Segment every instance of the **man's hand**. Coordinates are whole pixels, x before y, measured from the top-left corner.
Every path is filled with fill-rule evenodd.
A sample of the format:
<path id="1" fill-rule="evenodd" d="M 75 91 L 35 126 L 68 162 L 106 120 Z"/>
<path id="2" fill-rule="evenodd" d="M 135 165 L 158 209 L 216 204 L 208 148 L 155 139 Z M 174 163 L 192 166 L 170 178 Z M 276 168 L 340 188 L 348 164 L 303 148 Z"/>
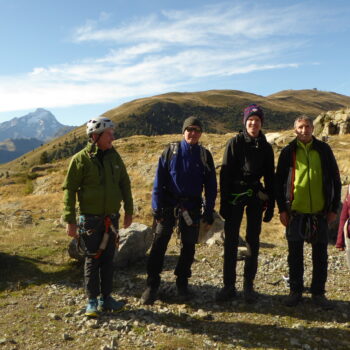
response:
<path id="1" fill-rule="evenodd" d="M 77 225 L 75 224 L 69 224 L 69 222 L 66 226 L 66 231 L 68 236 L 75 238 L 79 237 L 78 236 L 77 231 Z"/>
<path id="2" fill-rule="evenodd" d="M 163 217 L 164 214 L 162 209 L 158 209 L 160 210 L 153 210 L 153 216 L 157 224 L 163 222 L 164 218 Z"/>
<path id="3" fill-rule="evenodd" d="M 203 222 L 204 222 L 208 225 L 210 226 L 213 225 L 214 221 L 214 213 L 212 212 L 208 212 L 204 211 L 202 218 Z"/>
<path id="4" fill-rule="evenodd" d="M 270 222 L 273 217 L 274 213 L 274 208 L 268 206 L 263 217 L 263 221 L 267 223 Z"/>
<path id="5" fill-rule="evenodd" d="M 280 212 L 280 222 L 281 222 L 283 226 L 287 227 L 289 223 L 289 216 L 287 212 L 285 210 L 284 212 Z"/>
<path id="6" fill-rule="evenodd" d="M 327 215 L 327 221 L 328 225 L 329 225 L 336 221 L 337 215 L 337 213 L 332 212 L 328 212 Z"/>
<path id="7" fill-rule="evenodd" d="M 132 215 L 128 214 L 125 214 L 124 217 L 124 221 L 123 225 L 124 229 L 128 228 L 131 225 L 132 221 Z"/>

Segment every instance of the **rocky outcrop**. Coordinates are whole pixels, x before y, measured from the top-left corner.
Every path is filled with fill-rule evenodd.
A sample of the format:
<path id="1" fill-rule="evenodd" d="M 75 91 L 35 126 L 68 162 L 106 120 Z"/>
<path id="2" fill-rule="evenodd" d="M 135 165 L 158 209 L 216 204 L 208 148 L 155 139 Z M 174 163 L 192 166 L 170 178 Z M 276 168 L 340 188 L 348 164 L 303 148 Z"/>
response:
<path id="1" fill-rule="evenodd" d="M 144 224 L 137 223 L 133 223 L 128 229 L 119 229 L 120 240 L 118 252 L 115 256 L 114 262 L 116 266 L 121 267 L 125 267 L 131 264 L 144 257 L 147 251 L 150 247 L 152 243 L 153 238 L 152 229 Z"/>
<path id="2" fill-rule="evenodd" d="M 336 111 L 329 111 L 325 113 L 321 113 L 314 121 L 314 134 L 317 136 L 326 138 L 330 135 L 341 135 L 350 133 L 350 108 L 345 108 L 347 109 L 343 109 Z"/>

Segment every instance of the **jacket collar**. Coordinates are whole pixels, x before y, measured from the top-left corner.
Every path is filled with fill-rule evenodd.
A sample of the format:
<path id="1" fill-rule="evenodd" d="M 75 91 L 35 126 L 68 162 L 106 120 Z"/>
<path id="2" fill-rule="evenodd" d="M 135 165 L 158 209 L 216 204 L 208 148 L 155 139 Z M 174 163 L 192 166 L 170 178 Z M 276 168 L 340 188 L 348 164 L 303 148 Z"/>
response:
<path id="1" fill-rule="evenodd" d="M 198 143 L 193 145 L 190 144 L 185 141 L 185 139 L 182 139 L 181 143 L 181 147 L 186 151 L 193 150 L 199 147 L 199 144 Z"/>
<path id="2" fill-rule="evenodd" d="M 106 155 L 112 152 L 113 152 L 114 148 L 112 146 L 112 148 L 105 151 L 100 150 L 96 145 L 97 144 L 92 144 L 89 140 L 86 147 L 86 149 L 90 156 L 92 158 L 96 157 L 99 154 L 103 153 L 103 155 Z"/>
<path id="3" fill-rule="evenodd" d="M 312 141 L 309 142 L 313 143 L 311 145 L 312 148 L 316 147 L 317 149 L 317 147 L 320 143 L 320 141 L 314 136 L 312 136 Z M 296 149 L 298 145 L 298 140 L 296 136 L 295 139 L 294 139 L 288 144 L 295 149 Z"/>
<path id="4" fill-rule="evenodd" d="M 245 141 L 245 142 L 249 143 L 260 144 L 262 142 L 267 142 L 266 139 L 266 138 L 262 131 L 260 131 L 258 136 L 255 138 L 251 137 L 246 130 L 245 128 L 243 131 L 241 129 L 240 133 L 242 133 L 244 137 Z"/>

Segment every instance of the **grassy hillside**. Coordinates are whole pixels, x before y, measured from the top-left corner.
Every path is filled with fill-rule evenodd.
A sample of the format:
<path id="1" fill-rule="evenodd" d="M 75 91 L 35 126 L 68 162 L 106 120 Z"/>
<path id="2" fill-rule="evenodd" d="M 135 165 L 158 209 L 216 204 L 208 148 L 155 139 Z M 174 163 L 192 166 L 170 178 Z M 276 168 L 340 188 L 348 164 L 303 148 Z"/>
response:
<path id="1" fill-rule="evenodd" d="M 258 103 L 264 108 L 266 117 L 264 124 L 265 130 L 277 131 L 290 129 L 296 116 L 301 114 L 305 114 L 315 117 L 322 112 L 330 110 L 336 110 L 350 105 L 350 97 L 341 95 L 331 92 L 326 92 L 315 90 L 287 90 L 266 97 L 236 90 L 212 90 L 203 92 L 185 93 L 174 92 L 135 100 L 103 113 L 116 123 L 116 137 L 121 138 L 136 135 L 144 135 L 149 136 L 154 135 L 175 134 L 179 133 L 182 127 L 183 120 L 190 115 L 197 115 L 203 120 L 206 132 L 210 133 L 221 134 L 238 131 L 242 126 L 242 109 L 251 103 Z M 34 165 L 49 161 L 67 158 L 82 148 L 86 141 L 85 126 L 81 126 L 65 135 L 53 140 L 46 144 L 6 165 L 1 166 L 0 171 L 6 171 L 23 168 L 29 168 Z"/>
<path id="2" fill-rule="evenodd" d="M 304 110 L 303 114 L 304 113 L 308 114 L 311 116 L 313 116 L 320 113 L 320 109 L 325 110 L 337 110 L 347 106 L 348 107 L 350 106 L 349 101 L 349 97 L 333 92 L 326 92 L 313 89 L 314 90 L 287 90 L 283 91 L 267 96 L 268 101 L 275 101 L 280 104 L 282 103 L 289 109 L 293 109 Z"/>
<path id="3" fill-rule="evenodd" d="M 221 305 L 214 302 L 214 295 L 222 285 L 222 245 L 216 244 L 210 247 L 204 244 L 198 244 L 190 283 L 197 296 L 194 301 L 181 305 L 175 299 L 174 270 L 180 248 L 175 234 L 171 240 L 167 251 L 162 279 L 162 286 L 165 297 L 153 306 L 145 307 L 138 302 L 146 283 L 146 258 L 126 269 L 118 269 L 114 283 L 113 296 L 127 300 L 127 309 L 119 314 L 105 315 L 99 320 L 89 320 L 82 316 L 86 300 L 83 289 L 82 267 L 67 256 L 68 238 L 59 220 L 62 210 L 62 185 L 69 159 L 65 159 L 51 164 L 46 164 L 30 169 L 23 167 L 13 168 L 8 177 L 0 177 L 0 307 L 2 311 L 0 344 L 2 349 L 67 349 L 72 350 L 117 348 L 111 346 L 112 340 L 121 349 L 143 349 L 147 348 L 176 350 L 219 349 L 327 349 L 338 350 L 349 349 L 349 273 L 342 255 L 329 245 L 329 275 L 327 285 L 327 294 L 337 308 L 330 312 L 324 312 L 313 305 L 306 290 L 304 302 L 294 309 L 283 306 L 283 297 L 289 293 L 282 276 L 288 274 L 286 259 L 287 251 L 283 227 L 279 222 L 277 212 L 271 222 L 262 226 L 259 268 L 255 285 L 260 296 L 257 305 L 246 305 L 240 297 L 235 301 Z M 150 225 L 152 220 L 150 207 L 151 191 L 157 160 L 165 144 L 180 139 L 181 134 L 156 136 L 134 136 L 115 140 L 114 145 L 122 156 L 131 178 L 135 207 L 134 221 Z M 343 179 L 350 175 L 349 158 L 350 135 L 331 137 L 329 142 L 336 155 Z M 225 144 L 233 134 L 205 134 L 202 138 L 203 144 L 211 150 L 218 172 Z M 305 284 L 309 287 L 311 276 L 311 245 L 305 245 Z M 292 136 L 292 131 L 285 131 L 277 134 L 274 149 L 277 158 L 281 148 Z M 237 289 L 241 292 L 243 280 L 243 263 L 239 260 L 237 268 Z M 245 225 L 244 219 L 241 234 L 244 235 Z"/>
<path id="4" fill-rule="evenodd" d="M 212 90 L 203 92 L 187 93 L 170 93 L 132 101 L 112 110 L 106 112 L 105 115 L 117 122 L 118 132 L 122 137 L 137 134 L 154 135 L 168 133 L 176 133 L 181 128 L 182 122 L 187 116 L 192 115 L 200 116 L 204 121 L 207 132 L 218 133 L 225 133 L 238 130 L 241 126 L 242 120 L 242 109 L 251 103 L 258 103 L 264 108 L 266 115 L 265 128 L 272 130 L 281 130 L 290 128 L 293 120 L 297 115 L 304 113 L 314 117 L 323 111 L 333 110 L 350 105 L 350 97 L 340 95 L 335 93 L 312 90 L 289 90 L 265 97 L 245 92 L 233 90 Z"/>
<path id="5" fill-rule="evenodd" d="M 62 197 L 61 188 L 68 164 L 70 158 L 38 166 L 28 169 L 24 167 L 12 168 L 8 176 L 0 176 L 0 213 L 7 208 L 25 209 L 32 210 L 40 215 L 40 208 L 44 207 L 58 219 L 62 208 L 61 203 Z M 173 135 L 149 136 L 140 135 L 116 140 L 114 145 L 123 158 L 131 178 L 135 200 L 136 220 L 150 224 L 151 220 L 150 211 L 150 199 L 152 186 L 158 158 L 167 143 L 181 139 L 180 133 Z M 349 153 L 343 150 L 350 148 L 350 135 L 332 136 L 329 141 L 337 159 L 343 181 L 350 182 L 350 176 Z M 221 135 L 204 133 L 201 139 L 203 145 L 212 152 L 215 163 L 219 170 L 225 145 L 228 139 L 232 137 L 233 133 Z M 289 130 L 278 133 L 279 137 L 275 141 L 274 149 L 277 163 L 277 158 L 281 149 L 293 136 L 293 132 Z M 0 167 L 0 175 L 6 173 Z"/>

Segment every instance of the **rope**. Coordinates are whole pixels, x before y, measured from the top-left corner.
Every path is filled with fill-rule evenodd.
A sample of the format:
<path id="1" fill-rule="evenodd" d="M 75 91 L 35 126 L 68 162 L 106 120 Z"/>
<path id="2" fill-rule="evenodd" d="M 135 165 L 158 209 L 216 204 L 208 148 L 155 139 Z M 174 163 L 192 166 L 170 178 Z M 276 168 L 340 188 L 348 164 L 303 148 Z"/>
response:
<path id="1" fill-rule="evenodd" d="M 230 201 L 228 201 L 230 204 L 235 205 L 240 198 L 244 196 L 251 197 L 252 197 L 254 192 L 253 191 L 252 189 L 248 189 L 246 192 L 238 193 L 234 193 L 230 195 L 234 196 L 234 199 Z"/>

